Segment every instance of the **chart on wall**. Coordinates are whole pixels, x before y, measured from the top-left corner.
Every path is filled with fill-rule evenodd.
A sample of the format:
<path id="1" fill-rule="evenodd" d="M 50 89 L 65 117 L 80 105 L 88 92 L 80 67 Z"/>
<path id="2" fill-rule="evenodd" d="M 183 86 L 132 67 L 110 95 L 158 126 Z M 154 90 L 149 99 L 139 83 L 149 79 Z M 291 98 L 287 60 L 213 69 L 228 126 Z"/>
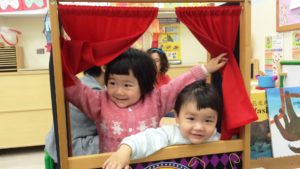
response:
<path id="1" fill-rule="evenodd" d="M 266 36 L 265 39 L 265 71 L 266 75 L 276 75 L 278 74 L 278 70 L 280 63 L 281 58 L 282 60 L 283 54 L 283 33 L 271 36 Z"/>
<path id="2" fill-rule="evenodd" d="M 271 134 L 273 157 L 281 157 L 295 155 L 300 153 L 300 87 L 287 87 L 285 88 L 271 88 L 266 91 L 268 107 L 270 128 Z"/>

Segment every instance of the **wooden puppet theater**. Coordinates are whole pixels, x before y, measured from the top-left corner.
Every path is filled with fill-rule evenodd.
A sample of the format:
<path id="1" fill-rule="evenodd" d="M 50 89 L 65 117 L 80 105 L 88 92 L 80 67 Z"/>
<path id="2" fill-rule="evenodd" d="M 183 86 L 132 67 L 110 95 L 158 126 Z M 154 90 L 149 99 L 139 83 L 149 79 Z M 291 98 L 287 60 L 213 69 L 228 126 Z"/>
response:
<path id="1" fill-rule="evenodd" d="M 71 0 L 50 1 L 50 13 L 53 47 L 50 68 L 54 120 L 58 136 L 60 164 L 63 169 L 72 168 L 95 168 L 100 167 L 110 153 L 75 157 L 70 156 L 72 150 L 68 144 L 68 115 L 65 104 L 63 89 L 73 83 L 70 77 L 94 65 L 102 65 L 108 63 L 131 46 L 147 29 L 158 14 L 158 8 L 152 7 L 111 7 L 62 5 L 58 3 Z M 224 111 L 222 115 L 221 132 L 222 141 L 197 145 L 185 145 L 168 147 L 145 159 L 132 162 L 134 163 L 145 163 L 170 159 L 189 158 L 189 167 L 198 168 L 192 160 L 196 159 L 201 162 L 205 161 L 198 156 L 207 156 L 212 157 L 216 154 L 227 154 L 228 159 L 226 165 L 238 168 L 250 168 L 250 130 L 248 124 L 255 121 L 257 117 L 249 99 L 248 94 L 250 83 L 250 15 L 250 2 L 245 0 L 223 0 L 222 2 L 234 2 L 238 4 L 233 6 L 203 7 L 181 7 L 175 8 L 176 15 L 181 22 L 186 25 L 199 42 L 205 47 L 212 57 L 224 52 L 228 53 L 229 61 L 224 69 L 220 71 L 222 78 L 222 92 L 224 103 Z M 127 2 L 196 2 L 188 0 L 139 1 L 133 0 L 127 0 Z M 237 36 L 239 39 L 239 63 L 236 62 L 234 51 Z M 220 2 L 219 0 L 198 0 L 197 2 Z M 63 29 L 69 37 L 68 39 L 62 38 Z M 231 140 L 231 136 L 238 134 L 239 138 Z M 104 2 L 117 2 L 117 0 L 108 1 Z"/>

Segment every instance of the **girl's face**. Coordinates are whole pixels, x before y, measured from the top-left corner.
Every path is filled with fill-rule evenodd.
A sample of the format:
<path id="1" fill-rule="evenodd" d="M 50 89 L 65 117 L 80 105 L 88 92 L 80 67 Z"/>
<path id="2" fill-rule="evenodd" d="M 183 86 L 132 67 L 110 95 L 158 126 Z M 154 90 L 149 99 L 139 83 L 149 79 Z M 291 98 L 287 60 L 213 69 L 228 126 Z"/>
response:
<path id="1" fill-rule="evenodd" d="M 117 106 L 121 108 L 125 108 L 130 106 L 136 103 L 140 100 L 141 96 L 141 94 L 139 84 L 137 80 L 133 74 L 131 70 L 130 70 L 128 75 L 122 75 L 112 74 L 110 75 L 108 80 L 107 87 L 108 94 L 110 98 Z"/>
<path id="2" fill-rule="evenodd" d="M 151 57 L 155 62 L 157 68 L 157 72 L 160 72 L 161 66 L 161 62 L 160 57 L 158 53 L 153 53 L 152 52 Z"/>
<path id="3" fill-rule="evenodd" d="M 189 102 L 182 105 L 182 106 L 179 113 L 179 117 L 176 117 L 176 121 L 179 125 L 179 127 L 180 131 L 184 138 L 188 139 L 192 144 L 198 144 L 204 142 L 210 137 L 213 135 L 216 128 L 217 120 L 217 112 L 214 110 L 210 108 L 206 108 L 198 110 L 197 107 L 196 102 Z"/>

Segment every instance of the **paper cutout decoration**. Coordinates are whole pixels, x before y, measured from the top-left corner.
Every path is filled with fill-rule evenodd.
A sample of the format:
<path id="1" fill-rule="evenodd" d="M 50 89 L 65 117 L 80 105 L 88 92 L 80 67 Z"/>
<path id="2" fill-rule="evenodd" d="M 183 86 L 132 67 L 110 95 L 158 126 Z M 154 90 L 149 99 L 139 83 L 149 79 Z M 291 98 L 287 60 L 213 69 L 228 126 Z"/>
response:
<path id="1" fill-rule="evenodd" d="M 42 9 L 47 7 L 47 0 L 0 0 L 0 12 L 14 12 L 18 11 L 31 10 Z"/>
<path id="2" fill-rule="evenodd" d="M 18 42 L 18 35 L 22 34 L 21 33 L 20 31 L 10 28 L 6 27 L 0 27 L 0 36 L 7 45 L 11 46 L 15 46 Z"/>
<path id="3" fill-rule="evenodd" d="M 0 12 L 9 12 L 23 10 L 22 3 L 21 1 L 23 0 L 0 0 Z"/>
<path id="4" fill-rule="evenodd" d="M 25 10 L 30 10 L 41 9 L 47 7 L 47 1 L 45 0 L 23 0 L 24 11 Z"/>

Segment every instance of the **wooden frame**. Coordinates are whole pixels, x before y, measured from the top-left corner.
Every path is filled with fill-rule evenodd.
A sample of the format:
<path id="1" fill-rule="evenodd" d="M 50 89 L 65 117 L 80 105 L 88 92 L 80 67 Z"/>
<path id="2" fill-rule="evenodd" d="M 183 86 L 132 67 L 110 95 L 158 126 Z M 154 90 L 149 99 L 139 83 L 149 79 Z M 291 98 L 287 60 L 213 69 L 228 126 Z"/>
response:
<path id="1" fill-rule="evenodd" d="M 287 31 L 296 30 L 300 28 L 300 20 L 298 16 L 298 14 L 300 11 L 300 3 L 296 1 L 291 2 L 293 1 L 280 0 L 276 0 L 276 31 L 279 32 L 283 32 Z"/>
<path id="2" fill-rule="evenodd" d="M 50 0 L 50 15 L 52 34 L 53 59 L 55 91 L 56 95 L 56 111 L 59 112 L 57 115 L 59 143 L 60 147 L 59 151 L 61 168 L 66 169 L 97 168 L 101 166 L 105 160 L 111 154 L 107 153 L 74 157 L 68 157 L 67 130 L 66 126 L 67 122 L 65 108 L 63 84 L 62 78 L 61 53 L 59 37 L 60 34 L 57 10 L 57 0 Z M 243 151 L 243 168 L 247 169 L 250 168 L 250 127 L 247 125 L 241 129 L 241 134 L 240 139 L 234 140 L 222 141 L 197 145 L 192 145 L 172 146 L 164 149 L 145 159 L 134 161 L 132 163 L 147 161 L 154 161 L 173 158 L 188 157 L 195 155 L 195 156 L 228 152 Z M 144 2 L 200 2 L 239 2 L 243 9 L 240 18 L 240 68 L 248 91 L 250 91 L 250 69 L 251 31 L 250 32 L 251 27 L 250 23 L 251 17 L 251 0 L 172 0 L 125 0 L 125 2 L 133 2 L 139 3 Z M 123 0 L 108 0 L 104 1 L 100 0 L 88 0 L 91 2 L 124 2 Z M 70 2 L 73 0 L 60 0 L 60 2 Z M 78 0 L 81 1 L 89 1 L 87 0 Z"/>

